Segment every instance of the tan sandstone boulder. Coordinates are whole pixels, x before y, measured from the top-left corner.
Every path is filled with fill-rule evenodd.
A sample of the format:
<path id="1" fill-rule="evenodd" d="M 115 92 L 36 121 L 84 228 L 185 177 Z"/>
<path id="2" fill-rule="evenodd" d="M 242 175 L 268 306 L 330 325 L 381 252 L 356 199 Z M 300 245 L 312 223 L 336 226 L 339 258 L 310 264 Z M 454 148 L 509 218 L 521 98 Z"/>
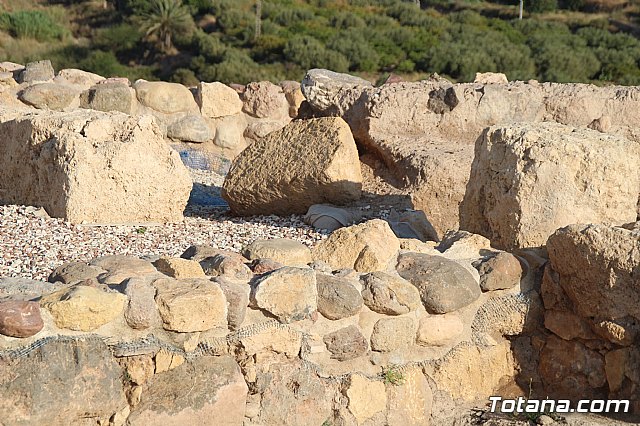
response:
<path id="1" fill-rule="evenodd" d="M 636 217 L 636 205 L 640 191 L 640 177 L 637 172 L 640 161 L 640 145 L 623 138 L 604 134 L 588 129 L 579 129 L 551 123 L 491 126 L 478 141 L 470 181 L 461 210 L 461 228 L 486 236 L 496 247 L 510 249 L 544 245 L 549 235 L 559 228 L 572 223 L 598 223 L 619 224 L 633 221 Z"/>
<path id="2" fill-rule="evenodd" d="M 150 222 L 181 222 L 192 184 L 190 177 L 178 154 L 166 144 L 154 119 L 148 116 L 128 117 L 122 114 L 80 111 L 66 113 L 38 112 L 24 114 L 18 118 L 0 123 L 0 132 L 3 136 L 0 147 L 0 189 L 4 200 L 12 203 L 42 206 L 50 216 L 63 218 L 73 222 L 111 223 Z"/>
<path id="3" fill-rule="evenodd" d="M 188 88 L 178 83 L 160 82 L 150 82 L 142 80 L 138 80 L 133 86 L 136 92 L 136 95 L 141 104 L 158 112 L 168 114 L 183 112 L 198 112 L 198 107 L 194 98 Z"/>
<path id="4" fill-rule="evenodd" d="M 233 115 L 241 112 L 243 104 L 236 91 L 223 83 L 218 82 L 208 83 L 202 82 L 197 86 L 196 99 L 202 115 L 209 118 L 215 118 Z"/>
<path id="5" fill-rule="evenodd" d="M 293 122 L 283 129 L 272 133 L 249 146 L 235 159 L 223 185 L 222 194 L 233 212 L 240 215 L 305 213 L 312 204 L 331 203 L 341 204 L 356 200 L 361 196 L 362 179 L 357 150 L 349 128 L 341 118 L 322 118 Z"/>

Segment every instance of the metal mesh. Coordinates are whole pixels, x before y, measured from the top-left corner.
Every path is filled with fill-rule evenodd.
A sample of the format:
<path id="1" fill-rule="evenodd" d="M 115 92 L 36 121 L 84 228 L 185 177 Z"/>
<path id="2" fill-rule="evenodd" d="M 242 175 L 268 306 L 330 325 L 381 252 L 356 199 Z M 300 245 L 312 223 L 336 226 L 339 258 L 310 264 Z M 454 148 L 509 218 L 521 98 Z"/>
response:
<path id="1" fill-rule="evenodd" d="M 227 174 L 231 165 L 231 161 L 219 154 L 196 149 L 185 144 L 171 144 L 172 148 L 178 152 L 185 166 L 195 169 L 211 171 L 223 176 Z"/>

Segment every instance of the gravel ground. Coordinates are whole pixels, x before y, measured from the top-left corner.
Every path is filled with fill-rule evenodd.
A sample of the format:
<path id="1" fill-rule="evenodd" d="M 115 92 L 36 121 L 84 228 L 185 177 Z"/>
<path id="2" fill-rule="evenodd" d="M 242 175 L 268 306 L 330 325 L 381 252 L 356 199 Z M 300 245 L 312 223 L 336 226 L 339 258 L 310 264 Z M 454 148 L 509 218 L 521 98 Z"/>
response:
<path id="1" fill-rule="evenodd" d="M 258 238 L 291 238 L 311 246 L 326 236 L 305 224 L 301 216 L 295 215 L 288 217 L 262 216 L 247 218 L 236 218 L 228 216 L 225 208 L 201 206 L 190 204 L 185 212 L 185 220 L 181 223 L 158 225 L 99 226 L 73 225 L 61 219 L 49 218 L 44 210 L 28 206 L 0 205 L 0 276 L 20 277 L 45 280 L 54 268 L 68 261 L 87 261 L 102 255 L 121 254 L 140 256 L 162 255 L 179 256 L 189 246 L 195 244 L 206 244 L 218 248 L 239 251 L 245 245 Z M 223 177 L 210 173 L 192 170 L 192 178 L 213 196 L 218 198 Z"/>

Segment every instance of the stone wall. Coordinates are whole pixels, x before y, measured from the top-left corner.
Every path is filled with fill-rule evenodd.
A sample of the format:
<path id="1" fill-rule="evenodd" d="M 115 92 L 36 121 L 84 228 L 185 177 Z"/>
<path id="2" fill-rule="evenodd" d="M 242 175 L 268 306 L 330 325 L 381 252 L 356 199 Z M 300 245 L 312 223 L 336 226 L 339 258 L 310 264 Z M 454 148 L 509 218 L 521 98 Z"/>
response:
<path id="1" fill-rule="evenodd" d="M 46 418 L 49 424 L 77 424 L 87 418 L 112 424 L 188 424 L 204 417 L 220 419 L 216 424 L 277 425 L 322 424 L 443 424 L 458 408 L 483 399 L 514 380 L 522 368 L 507 337 L 530 334 L 540 305 L 532 283 L 536 272 L 525 259 L 491 249 L 483 237 L 466 233 L 451 235 L 439 246 L 395 238 L 385 221 L 375 220 L 339 230 L 312 250 L 291 240 L 255 241 L 243 251 L 247 257 L 204 246 L 193 246 L 179 258 L 142 259 L 125 256 L 108 256 L 85 263 L 69 263 L 54 270 L 48 283 L 8 278 L 0 279 L 0 360 L 3 420 L 15 425 Z M 60 383 L 76 383 L 71 393 L 62 391 Z M 330 256 L 339 249 L 340 257 Z"/>

